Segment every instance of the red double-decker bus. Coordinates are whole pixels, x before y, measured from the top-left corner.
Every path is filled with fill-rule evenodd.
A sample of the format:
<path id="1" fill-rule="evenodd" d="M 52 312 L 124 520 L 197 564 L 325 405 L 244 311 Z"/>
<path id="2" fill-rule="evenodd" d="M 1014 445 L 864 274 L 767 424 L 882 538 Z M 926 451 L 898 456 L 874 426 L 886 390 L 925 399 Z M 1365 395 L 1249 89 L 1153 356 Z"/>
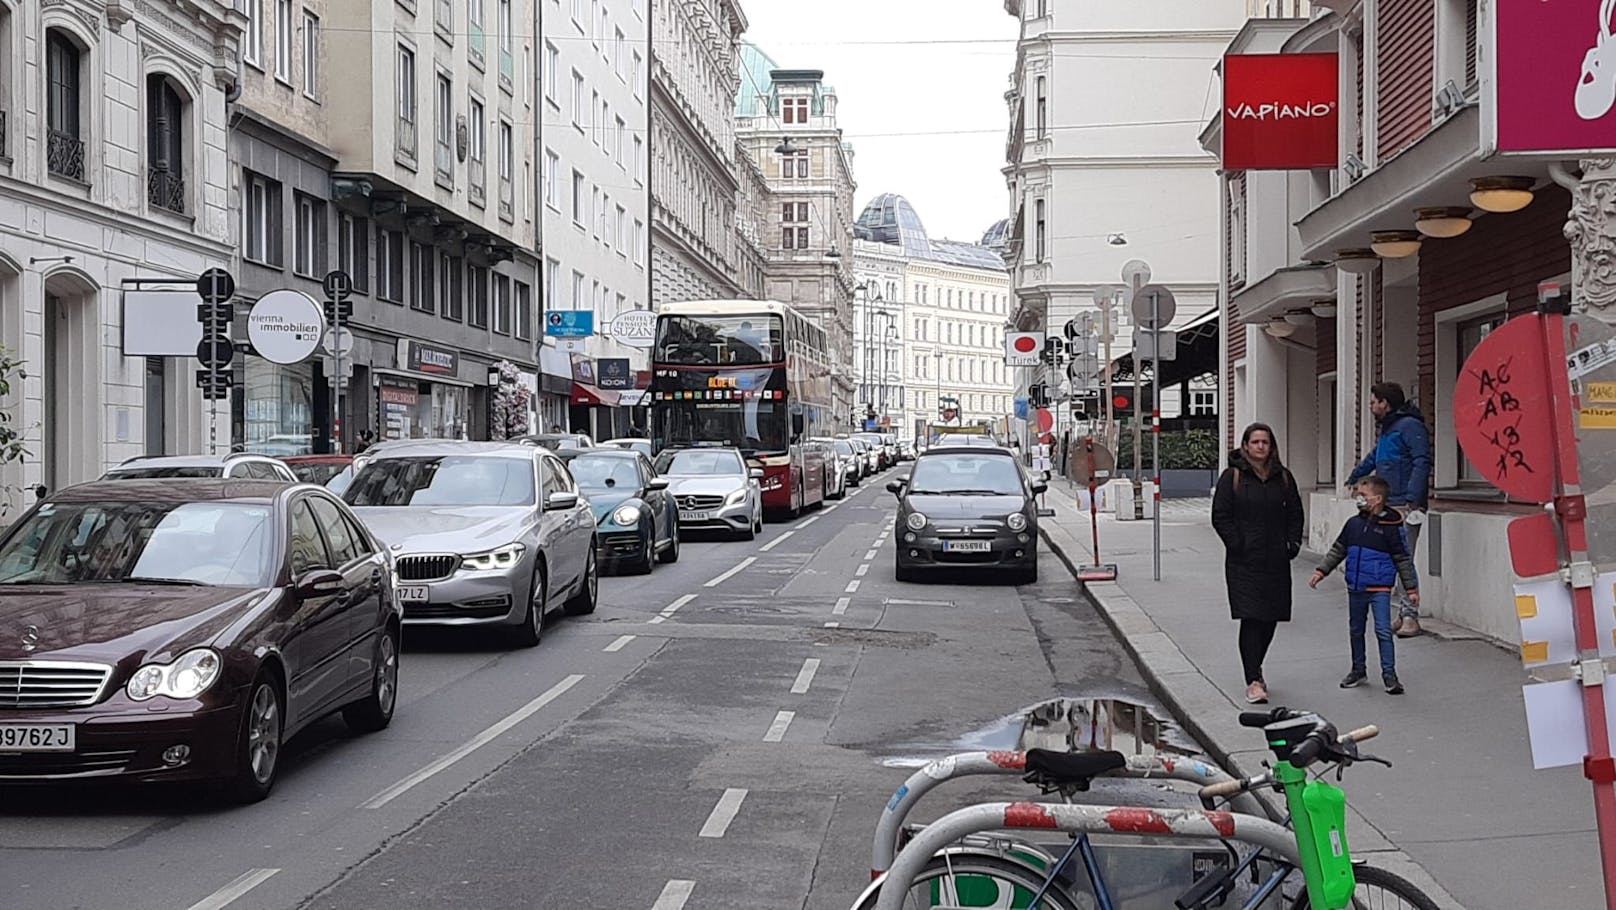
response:
<path id="1" fill-rule="evenodd" d="M 828 435 L 832 425 L 830 368 L 824 330 L 782 302 L 720 299 L 660 305 L 653 353 L 652 432 L 657 448 L 707 443 L 737 446 L 752 465 L 765 471 L 761 484 L 765 509 L 792 514 L 823 503 L 825 462 L 822 449 L 805 441 L 817 435 Z"/>

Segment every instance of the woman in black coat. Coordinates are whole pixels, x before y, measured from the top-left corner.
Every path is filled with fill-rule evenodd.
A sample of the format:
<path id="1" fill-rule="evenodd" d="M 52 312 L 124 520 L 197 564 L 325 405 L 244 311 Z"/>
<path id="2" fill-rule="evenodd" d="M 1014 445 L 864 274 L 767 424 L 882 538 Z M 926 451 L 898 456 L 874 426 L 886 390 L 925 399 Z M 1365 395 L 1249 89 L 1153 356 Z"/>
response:
<path id="1" fill-rule="evenodd" d="M 1277 441 L 1270 426 L 1254 422 L 1243 432 L 1241 448 L 1230 453 L 1229 466 L 1217 482 L 1212 505 L 1212 524 L 1226 548 L 1225 573 L 1231 616 L 1240 622 L 1239 645 L 1247 685 L 1247 702 L 1265 704 L 1269 697 L 1261 666 L 1280 622 L 1290 621 L 1292 604 L 1290 562 L 1299 553 L 1304 527 L 1303 507 L 1293 475 L 1281 464 Z"/>

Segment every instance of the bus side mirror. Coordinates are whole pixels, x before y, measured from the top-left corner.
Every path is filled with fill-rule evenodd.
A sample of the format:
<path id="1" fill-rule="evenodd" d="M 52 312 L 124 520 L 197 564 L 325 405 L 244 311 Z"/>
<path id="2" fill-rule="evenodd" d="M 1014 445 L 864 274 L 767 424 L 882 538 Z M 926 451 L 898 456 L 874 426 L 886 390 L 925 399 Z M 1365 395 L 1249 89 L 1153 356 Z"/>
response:
<path id="1" fill-rule="evenodd" d="M 799 413 L 792 414 L 792 428 L 794 436 L 801 436 L 805 431 L 806 424 L 804 415 Z"/>

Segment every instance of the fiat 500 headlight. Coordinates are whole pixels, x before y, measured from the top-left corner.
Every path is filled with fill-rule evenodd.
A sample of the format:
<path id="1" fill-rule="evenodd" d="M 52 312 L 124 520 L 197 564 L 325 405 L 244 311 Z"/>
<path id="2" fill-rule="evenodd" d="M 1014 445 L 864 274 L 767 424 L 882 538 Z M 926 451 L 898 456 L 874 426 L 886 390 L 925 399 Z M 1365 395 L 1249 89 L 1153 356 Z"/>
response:
<path id="1" fill-rule="evenodd" d="M 126 684 L 126 695 L 136 701 L 145 701 L 157 696 L 179 699 L 191 699 L 203 694 L 218 678 L 222 668 L 222 659 L 218 653 L 208 648 L 199 648 L 187 652 L 169 664 L 150 663 L 139 668 Z"/>
<path id="2" fill-rule="evenodd" d="M 924 528 L 927 523 L 927 518 L 922 513 L 916 512 L 911 512 L 906 521 L 907 526 L 912 530 L 918 531 Z"/>
<path id="3" fill-rule="evenodd" d="M 1009 529 L 1013 531 L 1023 531 L 1027 526 L 1027 520 L 1024 514 L 1017 512 L 1008 516 L 1006 524 Z"/>
<path id="4" fill-rule="evenodd" d="M 494 550 L 462 556 L 462 566 L 470 570 L 483 571 L 505 569 L 513 567 L 518 563 L 524 550 L 523 544 L 513 543 Z"/>

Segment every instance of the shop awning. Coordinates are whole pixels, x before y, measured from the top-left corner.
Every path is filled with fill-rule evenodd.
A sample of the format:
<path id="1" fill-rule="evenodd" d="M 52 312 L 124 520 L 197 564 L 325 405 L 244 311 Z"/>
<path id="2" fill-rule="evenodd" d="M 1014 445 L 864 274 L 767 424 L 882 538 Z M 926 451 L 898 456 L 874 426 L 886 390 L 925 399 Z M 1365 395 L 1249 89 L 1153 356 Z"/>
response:
<path id="1" fill-rule="evenodd" d="M 614 390 L 602 390 L 596 386 L 575 381 L 572 385 L 571 400 L 573 404 L 578 405 L 609 407 L 617 407 L 620 403 L 621 393 Z"/>
<path id="2" fill-rule="evenodd" d="M 1177 359 L 1161 362 L 1161 385 L 1169 387 L 1217 373 L 1221 322 L 1218 311 L 1214 309 L 1178 329 Z M 1134 360 L 1131 352 L 1113 360 L 1112 383 L 1126 380 L 1131 381 L 1134 375 Z M 1148 363 L 1142 372 L 1141 380 L 1150 380 L 1153 366 Z"/>

